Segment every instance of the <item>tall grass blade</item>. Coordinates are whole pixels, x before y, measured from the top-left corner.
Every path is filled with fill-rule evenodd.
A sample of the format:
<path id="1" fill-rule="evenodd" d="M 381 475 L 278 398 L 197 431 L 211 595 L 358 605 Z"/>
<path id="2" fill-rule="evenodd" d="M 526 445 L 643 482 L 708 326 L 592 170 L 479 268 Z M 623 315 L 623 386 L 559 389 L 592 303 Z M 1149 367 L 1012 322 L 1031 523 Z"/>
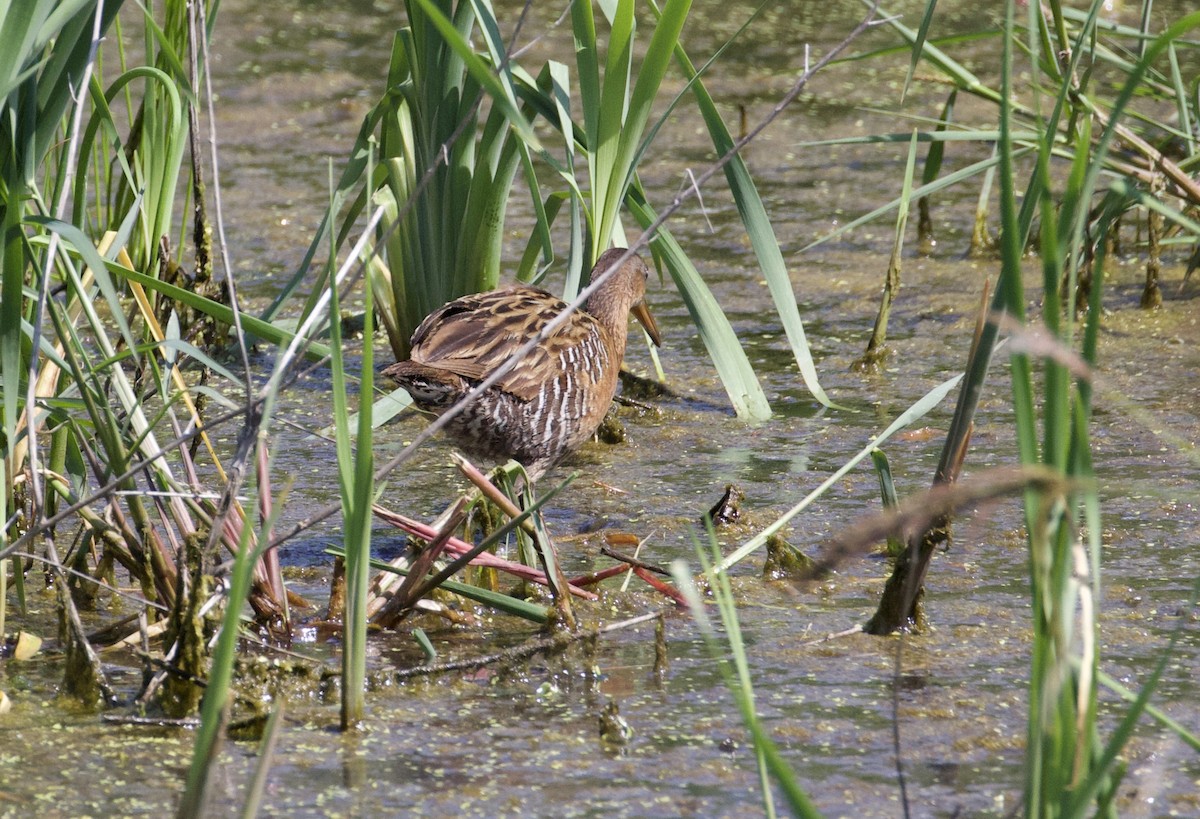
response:
<path id="1" fill-rule="evenodd" d="M 513 91 L 511 80 L 506 61 L 501 71 L 497 72 L 496 68 L 505 54 L 495 18 L 488 2 L 462 3 L 459 7 L 474 5 L 477 10 L 489 12 L 481 19 L 485 22 L 481 27 L 491 53 L 492 62 L 487 62 L 480 57 L 463 34 L 442 12 L 431 0 L 413 0 L 419 5 L 429 21 L 457 56 L 474 81 L 487 90 L 494 103 L 502 108 L 508 125 L 517 131 L 524 142 L 536 151 L 541 149 L 540 143 L 528 120 L 520 110 Z"/>
<path id="2" fill-rule="evenodd" d="M 816 400 L 826 406 L 834 406 L 820 384 L 806 336 L 786 264 L 771 222 L 744 159 L 738 154 L 723 169 L 737 208 L 764 277 L 806 387 Z M 675 45 L 675 57 L 682 69 L 704 119 L 717 156 L 723 156 L 734 147 L 734 140 L 724 123 L 710 94 L 700 80 L 695 68 L 680 44 Z"/>
<path id="3" fill-rule="evenodd" d="M 892 252 L 887 267 L 880 305 L 872 333 L 864 356 L 855 364 L 866 369 L 874 369 L 886 355 L 885 345 L 890 312 L 901 285 L 901 274 L 904 240 L 910 206 L 918 142 L 918 132 L 914 130 L 909 146 L 896 220 Z"/>
<path id="4" fill-rule="evenodd" d="M 751 735 L 761 778 L 761 790 L 766 815 L 775 816 L 775 807 L 767 779 L 768 775 L 779 785 L 793 814 L 806 819 L 818 819 L 820 814 L 798 782 L 795 772 L 782 757 L 758 718 L 746 650 L 736 611 L 736 606 L 728 575 L 713 566 L 720 558 L 720 549 L 710 526 L 707 533 L 711 555 L 707 556 L 699 541 L 694 542 L 701 565 L 703 576 L 707 578 L 718 606 L 733 668 L 725 658 L 727 652 L 720 641 L 705 609 L 706 604 L 684 562 L 676 559 L 671 566 L 672 576 L 688 603 L 688 608 L 700 629 L 710 654 L 716 659 L 727 686 L 733 693 L 745 726 Z"/>
<path id="5" fill-rule="evenodd" d="M 251 587 L 254 566 L 257 558 L 250 539 L 251 527 L 245 526 L 234 560 L 224 612 L 201 707 L 200 723 L 182 797 L 176 816 L 182 819 L 199 819 L 206 815 L 205 807 L 208 799 L 210 775 L 217 771 L 216 761 L 229 715 L 234 666 L 240 634 L 240 616 Z"/>
<path id="6" fill-rule="evenodd" d="M 651 241 L 651 246 L 657 256 L 663 260 L 678 289 L 701 338 L 716 368 L 734 409 L 739 417 L 761 420 L 770 417 L 771 409 L 750 363 L 733 329 L 718 302 L 676 240 L 666 230 L 660 230 Z M 656 214 L 636 192 L 631 191 L 628 204 L 636 219 L 645 227 L 654 222 Z"/>
<path id="7" fill-rule="evenodd" d="M 352 438 L 344 348 L 340 324 L 340 304 L 336 282 L 330 282 L 330 336 L 332 349 L 331 368 L 340 494 L 343 508 L 343 532 L 345 551 L 345 609 L 343 618 L 341 728 L 349 731 L 363 720 L 365 713 L 367 603 L 370 571 L 372 507 L 374 488 L 372 413 L 373 385 L 373 303 L 371 287 L 364 288 L 364 340 L 360 380 L 356 437 Z"/>
<path id="8" fill-rule="evenodd" d="M 192 308 L 225 324 L 233 324 L 233 311 L 229 306 L 188 290 L 160 280 L 115 262 L 106 262 L 105 266 L 110 273 L 153 292 Z M 274 345 L 285 345 L 298 339 L 297 334 L 284 328 L 280 324 L 242 314 L 240 319 L 246 332 L 254 338 Z M 321 342 L 309 341 L 308 354 L 310 358 L 323 358 L 330 355 L 330 348 Z"/>
<path id="9" fill-rule="evenodd" d="M 26 386 L 23 382 L 23 340 L 22 319 L 27 303 L 24 290 L 28 273 L 43 283 L 54 260 L 46 260 L 44 268 L 29 254 L 23 218 L 37 206 L 36 176 L 59 140 L 65 115 L 76 103 L 75 92 L 91 68 L 94 29 L 103 35 L 122 4 L 116 0 L 100 8 L 91 0 L 25 0 L 6 4 L 0 17 L 0 393 L 0 433 L 6 443 L 0 451 L 0 551 L 7 546 L 13 484 L 24 463 L 16 463 L 17 426 Z M 56 164 L 56 174 L 48 174 L 52 188 L 63 181 L 73 164 L 63 148 Z"/>
<path id="10" fill-rule="evenodd" d="M 261 809 L 271 765 L 278 742 L 282 716 L 284 712 L 284 703 L 280 699 L 272 708 L 263 731 L 263 735 L 259 745 L 258 756 L 240 815 L 243 819 L 253 819 L 258 816 Z"/>
<path id="11" fill-rule="evenodd" d="M 715 570 L 723 573 L 766 544 L 767 540 L 782 529 L 792 519 L 815 501 L 840 479 L 893 435 L 922 417 L 939 404 L 962 379 L 961 374 L 939 384 L 897 417 L 889 426 L 802 500 L 786 512 L 782 516 L 718 563 Z"/>
<path id="12" fill-rule="evenodd" d="M 1163 711 L 1148 702 L 1144 702 L 1142 706 L 1145 713 L 1166 729 L 1170 731 L 1194 751 L 1200 754 L 1200 736 Z M 1138 703 L 1145 688 L 1133 691 L 1116 679 L 1102 671 L 1098 675 L 1098 682 L 1126 702 L 1132 704 Z M 1163 654 L 1170 654 L 1166 649 Z"/>
<path id="13" fill-rule="evenodd" d="M 926 184 L 920 186 L 911 192 L 910 198 L 922 198 L 979 174 L 988 172 L 998 164 L 998 157 L 993 156 L 978 161 Z M 828 242 L 874 220 L 880 216 L 900 207 L 903 198 L 899 197 L 875 209 L 840 226 L 835 230 L 821 236 L 801 248 L 802 253 L 815 247 Z M 1016 149 L 1015 158 L 1022 158 L 1032 152 L 1032 148 Z M 911 139 L 911 135 L 904 138 Z"/>
<path id="14" fill-rule="evenodd" d="M 572 19 L 577 46 L 576 56 L 584 118 L 583 136 L 587 145 L 592 204 L 588 212 L 590 233 L 590 265 L 620 237 L 618 217 L 627 192 L 634 182 L 637 158 L 643 149 L 643 137 L 654 102 L 690 8 L 690 0 L 670 0 L 663 6 L 643 60 L 631 87 L 634 29 L 633 0 L 620 0 L 615 4 L 601 7 L 611 17 L 604 72 L 600 75 L 596 28 L 590 2 L 572 5 Z"/>
<path id="15" fill-rule="evenodd" d="M 943 51 L 925 40 L 922 44 L 921 53 L 925 60 L 945 74 L 957 86 L 969 92 L 997 103 L 1001 101 L 1001 93 L 983 83 L 976 75 L 960 62 L 955 60 Z M 880 7 L 879 12 L 881 20 L 887 23 L 911 45 L 915 45 L 920 38 L 919 33 L 902 23 L 902 15 L 892 14 Z M 864 5 L 870 7 L 876 4 L 870 0 L 863 0 Z"/>
<path id="16" fill-rule="evenodd" d="M 925 8 L 922 18 L 912 42 L 910 62 L 901 91 L 900 98 L 902 104 L 906 97 L 914 76 L 916 68 L 920 61 L 936 7 L 936 0 L 926 0 Z"/>

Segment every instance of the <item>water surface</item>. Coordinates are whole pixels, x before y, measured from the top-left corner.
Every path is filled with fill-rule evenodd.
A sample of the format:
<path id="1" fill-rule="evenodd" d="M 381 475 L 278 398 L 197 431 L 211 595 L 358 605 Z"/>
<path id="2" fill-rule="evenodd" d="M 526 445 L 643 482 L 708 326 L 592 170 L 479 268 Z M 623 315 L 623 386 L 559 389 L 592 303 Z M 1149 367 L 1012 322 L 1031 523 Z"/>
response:
<path id="1" fill-rule="evenodd" d="M 570 574 L 610 564 L 598 551 L 607 532 L 629 532 L 647 540 L 641 558 L 665 565 L 680 557 L 693 565 L 697 520 L 732 482 L 744 489 L 749 520 L 720 534 L 728 552 L 802 498 L 927 390 L 962 369 L 983 279 L 998 272 L 995 260 L 964 257 L 978 188 L 968 185 L 938 197 L 934 212 L 938 241 L 930 255 L 908 251 L 889 336 L 894 355 L 879 375 L 850 372 L 870 333 L 892 238 L 891 217 L 803 253 L 813 239 L 898 196 L 906 146 L 810 147 L 812 140 L 910 129 L 906 115 L 936 115 L 947 89 L 919 78 L 901 112 L 896 103 L 906 61 L 837 66 L 817 79 L 747 153 L 781 238 L 824 387 L 845 410 L 823 410 L 806 394 L 729 198 L 717 185 L 668 224 L 714 288 L 750 355 L 776 415 L 755 425 L 735 419 L 670 281 L 652 284 L 649 299 L 667 340 L 661 355 L 675 396 L 657 403 L 660 414 L 624 413 L 629 440 L 619 447 L 589 446 L 554 474 L 581 473 L 549 514 Z M 360 736 L 339 735 L 335 701 L 290 701 L 263 812 L 281 816 L 372 815 L 747 816 L 761 811 L 753 753 L 722 678 L 687 616 L 668 616 L 669 672 L 655 676 L 652 625 L 607 635 L 592 652 L 398 686 L 371 694 L 369 728 Z M 880 557 L 853 561 L 822 583 L 801 588 L 760 580 L 761 555 L 733 572 L 761 716 L 800 780 L 826 815 L 899 816 L 893 744 L 893 689 L 909 798 L 917 816 L 1007 815 L 1020 799 L 1030 618 L 1021 512 L 1015 502 L 999 502 L 959 521 L 953 546 L 935 559 L 926 587 L 930 629 L 902 641 L 857 635 L 811 646 L 812 639 L 863 622 L 873 612 L 888 566 Z M 1200 643 L 1186 597 L 1197 575 L 1200 328 L 1194 293 L 1177 296 L 1182 264 L 1170 259 L 1163 311 L 1137 310 L 1141 262 L 1132 255 L 1112 272 L 1101 350 L 1104 380 L 1094 421 L 1095 460 L 1104 500 L 1103 666 L 1128 686 L 1139 685 L 1171 633 L 1184 632 L 1155 704 L 1193 731 L 1200 729 L 1194 682 Z M 391 31 L 403 23 L 400 4 L 354 0 L 262 4 L 225 0 L 218 25 L 215 67 L 227 229 L 243 295 L 266 300 L 299 263 L 326 200 L 327 156 L 338 171 L 362 115 L 382 90 Z M 43 815 L 160 814 L 176 802 L 192 741 L 191 733 L 109 726 L 50 704 L 36 671 L 26 678 L 8 666 L 4 686 L 25 696 L 4 725 L 26 750 L 0 754 L 0 812 L 16 816 L 35 803 Z M 753 124 L 787 91 L 803 64 L 805 43 L 819 54 L 854 25 L 856 4 L 781 4 L 749 40 L 732 48 L 709 82 L 731 122 L 742 105 Z M 336 497 L 333 450 L 307 436 L 329 423 L 329 381 L 321 372 L 286 396 L 275 467 L 296 479 L 283 517 L 295 522 Z M 1173 737 L 1147 725 L 1130 747 L 1121 809 L 1134 817 L 1195 813 L 1200 760 Z M 789 542 L 815 556 L 833 534 L 879 506 L 876 477 L 862 464 L 787 528 Z M 653 201 L 665 204 L 713 156 L 696 116 L 684 106 L 648 156 L 643 175 Z M 443 445 L 436 441 L 391 479 L 383 503 L 427 519 L 449 502 L 459 487 Z M 982 403 L 965 476 L 1015 461 L 1006 360 L 999 356 Z M 423 623 L 445 659 L 483 653 L 535 637 L 526 625 L 500 620 L 475 630 Z M 887 445 L 902 495 L 927 487 L 941 443 L 935 434 Z M 696 59 L 718 46 L 752 3 L 698 3 L 685 36 Z M 229 743 L 215 781 L 224 805 L 238 805 L 255 760 L 252 744 Z M 293 567 L 328 567 L 323 549 L 340 538 L 334 522 L 289 544 L 284 559 Z M 615 620 L 664 605 L 652 592 L 614 590 L 587 616 Z M 402 633 L 372 640 L 374 669 L 419 663 L 411 637 Z M 600 743 L 598 715 L 611 700 L 635 732 L 619 752 Z M 424 422 L 407 417 L 380 432 L 378 458 L 390 457 Z M 513 200 L 509 260 L 523 249 L 527 207 Z M 570 30 L 551 28 L 537 48 L 569 60 Z M 949 171 L 984 157 L 979 146 L 955 145 L 946 152 Z M 559 9 L 537 3 L 526 32 L 546 31 Z M 299 589 L 323 604 L 323 573 L 298 580 Z M 952 407 L 942 406 L 920 423 L 944 431 Z M 649 372 L 647 352 L 631 344 L 630 369 Z M 381 527 L 375 548 L 395 551 L 401 538 Z M 988 109 L 963 101 L 961 117 L 987 116 Z M 299 650 L 329 657 L 337 648 L 317 642 Z M 862 50 L 891 41 L 875 31 Z M 1031 261 L 1029 293 L 1041 275 Z"/>

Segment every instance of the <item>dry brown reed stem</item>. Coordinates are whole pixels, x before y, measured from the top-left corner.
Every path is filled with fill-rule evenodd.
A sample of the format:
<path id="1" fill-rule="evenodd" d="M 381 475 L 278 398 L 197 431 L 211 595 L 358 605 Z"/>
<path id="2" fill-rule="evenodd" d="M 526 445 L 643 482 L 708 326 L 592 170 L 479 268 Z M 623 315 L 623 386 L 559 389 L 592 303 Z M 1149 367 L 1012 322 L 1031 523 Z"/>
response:
<path id="1" fill-rule="evenodd" d="M 524 518 L 519 524 L 522 529 L 535 543 L 547 573 L 548 584 L 560 622 L 573 631 L 576 623 L 570 604 L 569 584 L 562 570 L 554 545 L 544 528 L 539 531 L 531 518 Z M 495 504 L 513 521 L 521 515 L 521 510 L 476 467 L 456 451 L 451 457 L 461 473 L 471 481 L 489 500 Z M 526 478 L 527 487 L 532 479 Z"/>
<path id="2" fill-rule="evenodd" d="M 402 577 L 398 587 L 388 595 L 381 591 L 380 596 L 368 601 L 368 615 L 370 622 L 385 628 L 394 628 L 421 598 L 432 590 L 425 581 L 436 560 L 440 557 L 453 533 L 461 526 L 466 516 L 466 498 L 459 498 L 433 539 L 412 559 L 407 575 Z M 398 577 L 390 572 L 381 572 L 381 576 Z M 382 599 L 383 605 L 376 607 L 371 604 Z"/>
<path id="3" fill-rule="evenodd" d="M 628 565 L 618 564 L 605 569 L 572 578 L 568 581 L 571 585 L 580 587 L 594 585 L 607 579 L 618 576 L 631 570 Z"/>
<path id="4" fill-rule="evenodd" d="M 450 457 L 458 469 L 483 495 L 486 499 L 494 504 L 507 516 L 512 520 L 521 515 L 521 510 L 514 504 L 512 500 L 494 485 L 485 474 L 459 453 L 453 452 Z M 528 534 L 532 537 L 536 537 L 537 533 L 530 520 L 526 518 L 518 525 Z"/>
<path id="5" fill-rule="evenodd" d="M 257 619 L 282 634 L 288 631 L 288 605 L 291 601 L 306 607 L 308 601 L 288 591 L 283 581 L 281 565 L 276 550 L 267 550 L 257 559 L 249 600 Z M 259 518 L 266 528 L 261 537 L 252 530 L 246 533 L 247 542 L 253 547 L 260 541 L 270 539 L 270 522 L 273 518 L 273 497 L 269 466 L 270 461 L 268 448 L 264 443 L 256 451 L 256 472 L 258 484 Z M 211 504 L 198 497 L 201 491 L 196 467 L 189 449 L 183 442 L 173 412 L 170 419 L 180 441 L 176 445 L 180 460 L 197 498 L 183 497 L 176 499 L 190 507 L 192 514 L 204 525 L 212 525 Z M 249 523 L 245 508 L 236 500 L 234 512 L 224 518 L 224 543 L 230 554 L 234 554 Z M 174 365 L 172 369 L 181 393 L 185 397 L 194 428 L 201 428 L 202 421 Z M 225 479 L 225 474 L 206 434 L 201 431 L 201 437 L 208 448 L 220 481 Z M 179 527 L 185 531 L 196 529 L 195 524 L 189 516 Z"/>
<path id="6" fill-rule="evenodd" d="M 255 565 L 255 589 L 252 593 L 253 598 L 262 596 L 262 590 L 266 591 L 274 603 L 281 609 L 281 613 L 287 613 L 287 594 L 282 575 L 282 570 L 277 549 L 266 549 Z M 262 541 L 270 543 L 271 522 L 274 518 L 272 484 L 270 470 L 270 459 L 268 447 L 265 442 L 258 449 L 256 467 L 260 519 L 263 523 Z M 244 511 L 239 517 L 240 525 L 246 525 Z"/>
<path id="7" fill-rule="evenodd" d="M 1147 255 L 1145 284 L 1140 304 L 1143 309 L 1156 309 L 1162 307 L 1162 296 L 1159 282 L 1162 266 L 1161 254 L 1164 225 L 1164 215 L 1159 211 L 1152 208 L 1147 211 Z M 1162 198 L 1166 181 L 1161 173 L 1152 174 L 1150 185 L 1150 196 L 1156 199 Z"/>
<path id="8" fill-rule="evenodd" d="M 670 572 L 662 567 L 639 559 L 635 557 L 622 553 L 605 545 L 599 550 L 602 554 L 627 565 L 631 567 L 639 567 L 663 576 L 670 576 Z"/>
<path id="9" fill-rule="evenodd" d="M 1112 131 L 1118 140 L 1144 157 L 1148 167 L 1136 169 L 1133 174 L 1149 185 L 1153 180 L 1153 176 L 1161 172 L 1178 190 L 1180 195 L 1194 205 L 1200 206 L 1200 181 L 1194 179 L 1177 164 L 1137 134 L 1127 126 L 1117 123 Z M 1093 107 L 1090 111 L 1104 129 L 1110 126 L 1111 119 L 1107 113 Z"/>
<path id="10" fill-rule="evenodd" d="M 656 591 L 672 600 L 678 607 L 687 608 L 688 604 L 687 600 L 679 590 L 656 577 L 651 571 L 641 566 L 633 566 L 631 571 Z"/>
<path id="11" fill-rule="evenodd" d="M 399 572 L 382 571 L 370 580 L 368 587 L 366 611 L 368 621 L 372 621 L 385 607 L 405 581 L 406 575 Z M 461 520 L 454 520 L 457 507 L 447 511 L 439 521 L 437 526 L 428 527 L 431 536 L 421 538 L 429 545 L 423 554 L 429 553 L 440 554 L 447 540 L 452 536 L 454 528 L 461 524 Z M 411 573 L 413 565 L 408 554 L 401 554 L 388 564 L 397 569 L 401 569 Z M 344 573 L 344 558 L 340 568 Z M 344 597 L 344 586 L 341 592 Z"/>
<path id="12" fill-rule="evenodd" d="M 913 533 L 905 540 L 906 548 L 897 558 L 880 598 L 876 612 L 863 628 L 871 634 L 889 634 L 899 629 L 920 624 L 920 600 L 929 564 L 937 547 L 949 538 L 950 519 L 948 514 L 931 518 L 922 531 Z M 960 391 L 954 414 L 932 482 L 934 488 L 955 483 L 960 475 L 973 431 L 974 417 L 982 384 L 982 378 L 976 384 L 972 375 L 982 360 L 985 369 L 996 347 L 994 337 L 983 350 L 984 332 L 989 326 L 989 310 L 990 279 L 984 281 L 966 370 L 968 374 Z"/>
<path id="13" fill-rule="evenodd" d="M 890 536 L 907 540 L 928 529 L 933 522 L 965 507 L 1030 489 L 1049 494 L 1064 495 L 1075 486 L 1057 471 L 1045 466 L 1030 465 L 1015 467 L 1003 467 L 987 470 L 967 481 L 937 485 L 925 492 L 912 497 L 893 509 L 884 510 L 859 522 L 835 538 L 810 572 L 809 579 L 819 579 L 848 559 L 865 553 Z"/>

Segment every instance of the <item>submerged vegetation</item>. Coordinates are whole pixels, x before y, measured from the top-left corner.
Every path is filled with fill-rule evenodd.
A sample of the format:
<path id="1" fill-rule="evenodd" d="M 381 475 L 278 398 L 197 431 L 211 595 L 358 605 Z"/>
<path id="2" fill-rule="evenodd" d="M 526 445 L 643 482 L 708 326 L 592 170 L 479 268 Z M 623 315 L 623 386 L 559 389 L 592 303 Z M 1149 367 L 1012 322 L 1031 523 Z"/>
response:
<path id="1" fill-rule="evenodd" d="M 805 592 L 886 540 L 892 569 L 872 617 L 850 631 L 882 636 L 927 632 L 938 603 L 924 592 L 939 550 L 951 547 L 956 516 L 1005 497 L 1023 500 L 1030 660 L 1020 806 L 1026 816 L 1116 815 L 1127 746 L 1146 713 L 1194 750 L 1200 739 L 1151 705 L 1181 628 L 1133 692 L 1107 672 L 1102 634 L 1104 510 L 1093 449 L 1097 398 L 1130 409 L 1104 378 L 1100 350 L 1111 267 L 1132 220 L 1145 224 L 1143 308 L 1161 306 L 1163 253 L 1200 259 L 1198 40 L 1200 12 L 1155 27 L 1149 1 L 1137 29 L 1104 19 L 1102 10 L 1007 2 L 1001 28 L 941 36 L 933 2 L 918 27 L 877 7 L 800 73 L 759 124 L 734 137 L 708 87 L 728 54 L 724 47 L 697 67 L 686 45 L 691 2 L 570 4 L 559 24 L 569 29 L 574 63 L 539 58 L 524 10 L 511 19 L 484 1 L 408 0 L 377 101 L 366 112 L 302 262 L 256 317 L 243 305 L 224 243 L 215 128 L 208 56 L 220 3 L 36 0 L 0 6 L 0 234 L 4 260 L 0 291 L 0 630 L 6 666 L 37 653 L 29 604 L 34 580 L 53 589 L 63 693 L 88 707 L 197 727 L 186 783 L 168 783 L 184 816 L 202 815 L 213 800 L 216 765 L 232 722 L 244 719 L 262 743 L 258 770 L 243 799 L 247 816 L 260 804 L 285 706 L 279 685 L 246 674 L 238 654 L 283 655 L 304 628 L 336 635 L 341 667 L 304 676 L 311 698 L 337 697 L 344 732 L 371 725 L 371 691 L 410 678 L 552 657 L 587 666 L 601 636 L 656 621 L 655 676 L 667 674 L 666 611 L 688 607 L 732 692 L 757 760 L 763 811 L 815 815 L 823 803 L 760 712 L 732 571 L 771 549 L 770 576 Z M 399 359 L 420 319 L 457 296 L 496 287 L 506 261 L 521 281 L 544 284 L 561 273 L 564 300 L 577 310 L 592 290 L 580 278 L 611 245 L 645 248 L 674 288 L 737 418 L 769 426 L 775 401 L 761 385 L 751 335 L 769 330 L 786 342 L 789 371 L 817 413 L 852 413 L 820 385 L 785 249 L 744 154 L 818 73 L 869 41 L 852 59 L 867 66 L 909 55 L 903 95 L 933 72 L 950 90 L 937 115 L 904 132 L 840 139 L 836 143 L 906 145 L 895 202 L 842 224 L 815 246 L 895 213 L 891 260 L 881 266 L 882 302 L 859 369 L 876 373 L 888 363 L 888 316 L 899 307 L 910 203 L 917 202 L 921 246 L 935 246 L 938 199 L 958 189 L 980 190 L 976 238 L 994 209 L 995 284 L 979 281 L 980 310 L 963 368 L 887 422 L 827 479 L 772 522 L 741 513 L 732 485 L 704 523 L 741 544 L 723 552 L 711 527 L 696 571 L 680 558 L 667 570 L 640 556 L 643 539 L 610 533 L 607 567 L 569 577 L 544 514 L 571 479 L 532 498 L 524 478 L 456 462 L 474 489 L 429 524 L 389 494 L 445 415 L 389 459 L 375 451 L 379 428 L 409 402 L 376 389 L 374 327 Z M 750 321 L 719 301 L 701 260 L 670 222 L 718 178 L 775 312 Z M 311 371 L 328 372 L 334 502 L 290 523 L 291 476 L 277 468 L 282 392 Z M 781 534 L 870 456 L 880 477 L 885 511 L 843 522 L 810 564 Z M 952 394 L 958 396 L 928 493 L 903 495 L 886 452 L 892 441 Z M 1010 363 L 1011 466 L 972 471 L 971 443 L 994 358 Z M 286 587 L 279 553 L 332 517 L 342 541 L 329 549 L 330 596 L 324 612 Z M 644 181 L 669 121 L 687 111 L 706 140 L 706 162 L 672 198 Z M 516 648 L 445 661 L 422 629 L 444 621 L 469 634 L 494 617 L 548 632 Z M 369 659 L 376 631 L 410 633 L 426 659 L 390 674 Z M 611 699 L 599 710 L 605 752 L 619 755 L 635 734 Z M 998 71 L 985 79 L 952 54 L 994 39 Z M 400 528 L 412 542 L 400 555 L 382 561 L 374 544 L 381 522 Z M 118 681 L 101 651 L 135 651 L 141 681 Z M 508 218 L 518 202 L 529 221 L 514 259 Z M 952 147 L 966 144 L 987 157 L 948 172 Z M 727 47 L 765 23 L 767 4 L 750 14 Z M 904 751 L 896 739 L 897 792 L 908 812 Z M 1195 579 L 1179 610 L 1193 613 L 1200 584 Z M 0 714 L 13 677 L 0 666 Z M 1040 289 L 1026 293 L 1030 264 L 1040 269 Z M 710 624 L 708 594 L 718 605 L 722 630 Z M 532 338 L 485 386 L 538 343 Z M 266 371 L 254 348 L 277 350 Z M 973 123 L 955 121 L 971 97 Z M 515 560 L 495 553 L 511 537 Z"/>

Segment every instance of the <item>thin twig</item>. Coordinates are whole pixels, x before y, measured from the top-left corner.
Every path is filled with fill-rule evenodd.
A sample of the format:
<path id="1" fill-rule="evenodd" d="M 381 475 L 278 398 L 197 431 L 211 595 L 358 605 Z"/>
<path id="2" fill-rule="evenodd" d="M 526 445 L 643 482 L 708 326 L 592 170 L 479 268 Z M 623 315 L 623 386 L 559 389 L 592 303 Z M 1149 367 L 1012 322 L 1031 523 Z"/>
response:
<path id="1" fill-rule="evenodd" d="M 560 631 L 549 637 L 538 640 L 504 651 L 476 657 L 442 663 L 417 666 L 392 672 L 391 678 L 398 681 L 412 678 L 465 670 L 471 670 L 497 664 L 507 664 L 525 660 L 542 653 L 560 653 L 577 642 L 594 639 L 602 635 L 629 628 L 664 616 L 664 612 L 658 611 L 645 614 L 616 623 L 577 632 Z"/>
<path id="2" fill-rule="evenodd" d="M 670 576 L 670 571 L 654 564 L 642 561 L 635 557 L 620 552 L 607 546 L 600 547 L 601 554 L 623 563 L 627 564 L 631 567 L 641 568 L 664 576 Z"/>
<path id="3" fill-rule="evenodd" d="M 382 481 L 395 469 L 409 460 L 422 445 L 451 422 L 477 399 L 514 369 L 522 360 L 554 334 L 580 309 L 597 289 L 640 249 L 648 244 L 659 228 L 699 191 L 700 187 L 720 171 L 798 98 L 812 76 L 831 62 L 868 28 L 875 25 L 873 6 L 864 18 L 845 39 L 812 66 L 807 66 L 789 91 L 763 120 L 753 129 L 737 140 L 725 154 L 696 177 L 691 184 L 677 194 L 671 202 L 605 273 L 589 283 L 561 312 L 543 326 L 540 332 L 530 338 L 476 387 L 417 434 L 409 445 L 379 468 L 376 473 L 376 481 Z M 276 536 L 271 542 L 272 547 L 286 542 L 300 533 L 340 511 L 341 503 L 331 503 Z M 433 169 L 427 172 L 406 204 L 402 214 L 427 183 Z"/>

